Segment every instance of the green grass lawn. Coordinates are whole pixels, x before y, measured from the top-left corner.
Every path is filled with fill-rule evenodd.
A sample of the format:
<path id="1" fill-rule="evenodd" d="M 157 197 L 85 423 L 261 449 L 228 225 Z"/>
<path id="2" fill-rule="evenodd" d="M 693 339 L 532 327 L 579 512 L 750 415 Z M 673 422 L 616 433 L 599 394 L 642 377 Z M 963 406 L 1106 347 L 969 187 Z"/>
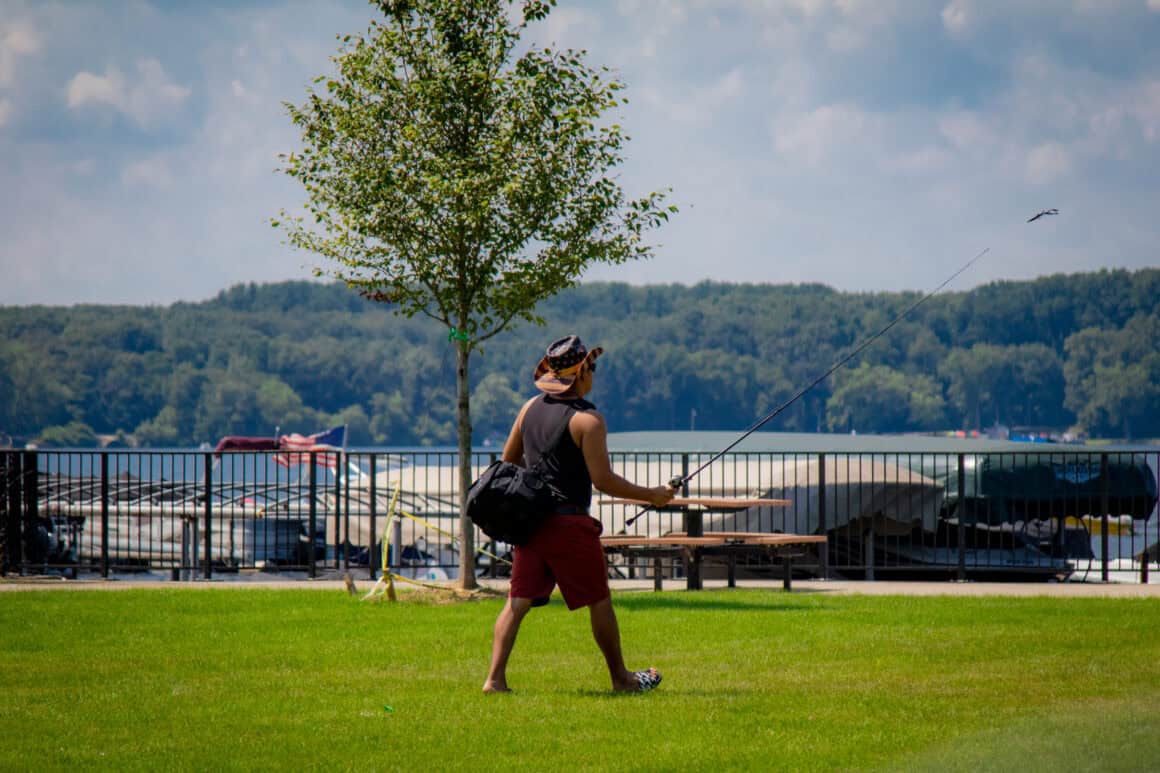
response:
<path id="1" fill-rule="evenodd" d="M 408 594 L 397 604 L 362 602 L 337 590 L 159 589 L 110 592 L 0 592 L 0 770 L 494 770 L 1043 770 L 1160 770 L 1160 599 L 869 597 L 745 590 L 616 594 L 616 603 L 630 668 L 656 665 L 665 675 L 659 691 L 644 695 L 612 695 L 583 611 L 569 614 L 558 600 L 527 618 L 508 673 L 513 695 L 481 695 L 498 599 L 436 605 L 426 594 Z"/>

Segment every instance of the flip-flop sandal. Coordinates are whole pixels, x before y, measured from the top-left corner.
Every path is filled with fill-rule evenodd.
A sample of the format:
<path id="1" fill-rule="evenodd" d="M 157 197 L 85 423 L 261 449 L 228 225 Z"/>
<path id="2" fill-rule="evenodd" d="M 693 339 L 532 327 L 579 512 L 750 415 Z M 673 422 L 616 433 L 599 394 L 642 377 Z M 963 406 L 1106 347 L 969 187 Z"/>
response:
<path id="1" fill-rule="evenodd" d="M 637 682 L 639 692 L 647 692 L 659 686 L 662 680 L 661 674 L 652 669 L 648 670 L 635 672 L 633 674 Z"/>

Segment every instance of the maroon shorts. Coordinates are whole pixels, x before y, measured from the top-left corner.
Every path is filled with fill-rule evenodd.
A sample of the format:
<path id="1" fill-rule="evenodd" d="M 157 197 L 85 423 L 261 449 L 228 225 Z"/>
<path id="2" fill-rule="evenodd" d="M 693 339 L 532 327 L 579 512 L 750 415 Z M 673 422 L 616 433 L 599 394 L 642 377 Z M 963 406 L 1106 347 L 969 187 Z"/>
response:
<path id="1" fill-rule="evenodd" d="M 545 522 L 527 544 L 515 547 L 509 596 L 513 598 L 527 598 L 533 600 L 533 607 L 546 604 L 554 587 L 558 585 L 568 608 L 574 610 L 601 601 L 610 595 L 605 557 L 599 538 L 603 527 L 599 521 L 587 515 L 554 515 Z"/>

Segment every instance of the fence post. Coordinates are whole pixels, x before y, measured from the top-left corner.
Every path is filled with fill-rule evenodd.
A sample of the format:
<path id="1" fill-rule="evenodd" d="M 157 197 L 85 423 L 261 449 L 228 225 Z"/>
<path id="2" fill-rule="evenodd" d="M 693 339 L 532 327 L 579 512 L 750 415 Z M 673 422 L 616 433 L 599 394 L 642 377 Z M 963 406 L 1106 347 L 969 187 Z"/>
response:
<path id="1" fill-rule="evenodd" d="M 343 501 L 344 490 L 349 495 L 349 486 L 344 488 L 342 484 L 345 458 L 345 452 L 336 452 L 335 483 L 335 534 L 336 544 L 335 569 L 340 568 L 339 561 L 339 555 L 341 551 L 341 568 L 349 571 L 349 547 L 350 543 L 349 520 L 349 496 Z M 342 529 L 338 528 L 340 516 L 342 520 Z"/>
<path id="2" fill-rule="evenodd" d="M 965 456 L 961 452 L 957 457 L 958 513 L 957 526 L 958 560 L 957 581 L 966 582 L 965 544 L 966 538 L 965 520 L 966 514 L 966 499 Z"/>
<path id="3" fill-rule="evenodd" d="M 38 509 L 39 492 L 38 479 L 38 454 L 34 451 L 27 451 L 22 455 L 23 467 L 21 473 L 23 500 L 21 504 L 22 518 L 22 567 L 28 562 L 30 556 L 35 554 L 30 541 L 36 539 L 39 516 Z"/>
<path id="4" fill-rule="evenodd" d="M 703 535 L 703 522 L 701 510 L 690 510 L 686 509 L 683 514 L 683 527 L 688 537 L 699 537 Z M 682 477 L 688 476 L 689 458 L 687 453 L 683 453 L 681 461 Z M 686 481 L 682 486 L 681 496 L 688 497 L 688 482 Z"/>
<path id="5" fill-rule="evenodd" d="M 688 453 L 683 453 L 681 461 L 681 469 L 682 481 L 688 476 L 689 461 L 689 457 Z M 686 479 L 682 486 L 681 495 L 683 497 L 687 497 L 689 491 L 688 482 Z"/>
<path id="6" fill-rule="evenodd" d="M 108 579 L 109 573 L 109 454 L 101 451 L 100 476 L 100 520 L 101 552 L 100 561 L 102 578 Z"/>
<path id="7" fill-rule="evenodd" d="M 5 485 L 0 495 L 0 575 L 6 575 L 14 569 L 19 562 L 19 546 L 21 537 L 20 518 L 20 467 L 18 453 L 5 451 L 0 454 L 0 471 Z"/>
<path id="8" fill-rule="evenodd" d="M 190 581 L 195 578 L 196 566 L 196 518 L 188 517 L 183 515 L 181 519 L 182 528 L 180 565 L 176 571 L 174 579 L 181 581 Z"/>
<path id="9" fill-rule="evenodd" d="M 10 502 L 13 485 L 12 477 L 10 473 L 11 454 L 4 452 L 0 452 L 0 478 L 3 482 L 3 488 L 0 492 L 0 577 L 7 576 L 9 563 L 8 537 L 10 533 Z"/>
<path id="10" fill-rule="evenodd" d="M 1109 571 L 1108 567 L 1109 553 L 1109 512 L 1110 508 L 1109 495 L 1109 474 L 1108 453 L 1102 453 L 1100 457 L 1101 497 L 1101 521 L 1102 525 L 1101 546 L 1101 579 L 1104 583 L 1109 581 Z"/>
<path id="11" fill-rule="evenodd" d="M 315 553 L 316 547 L 317 495 L 317 486 L 315 462 L 315 452 L 311 451 L 309 456 L 308 501 L 309 554 L 309 575 L 312 579 L 317 576 L 316 559 Z M 326 543 L 325 537 L 323 543 L 324 547 Z"/>
<path id="12" fill-rule="evenodd" d="M 376 455 L 372 453 L 369 458 L 369 473 L 370 477 L 369 488 L 369 532 L 368 561 L 369 579 L 375 580 L 381 553 L 377 548 L 376 530 L 377 505 L 376 498 L 377 494 L 376 487 Z"/>
<path id="13" fill-rule="evenodd" d="M 825 453 L 818 453 L 818 460 L 818 534 L 825 535 L 827 530 L 826 519 L 826 486 Z M 821 574 L 823 579 L 828 579 L 828 542 L 821 546 Z"/>
<path id="14" fill-rule="evenodd" d="M 204 579 L 208 580 L 212 579 L 212 518 L 213 456 L 212 452 L 206 452 L 203 460 L 204 468 L 204 485 L 205 491 L 204 514 Z"/>
<path id="15" fill-rule="evenodd" d="M 703 516 L 702 511 L 685 508 L 683 514 L 683 526 L 687 537 L 699 537 L 703 535 Z M 693 549 L 687 562 L 687 571 L 686 584 L 688 590 L 700 590 L 702 586 L 700 557 L 697 551 Z M 681 458 L 682 478 L 688 476 L 689 458 L 688 453 L 683 453 Z M 682 487 L 682 496 L 688 496 L 688 482 L 686 481 Z"/>

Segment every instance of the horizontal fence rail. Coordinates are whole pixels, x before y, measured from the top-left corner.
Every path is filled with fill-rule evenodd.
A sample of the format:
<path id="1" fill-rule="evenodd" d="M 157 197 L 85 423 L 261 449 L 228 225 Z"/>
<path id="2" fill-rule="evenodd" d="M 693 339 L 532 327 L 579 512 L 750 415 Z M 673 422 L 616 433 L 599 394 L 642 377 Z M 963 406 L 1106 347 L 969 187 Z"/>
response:
<path id="1" fill-rule="evenodd" d="M 456 579 L 460 567 L 458 454 L 444 451 L 296 453 L 111 450 L 0 450 L 0 572 L 7 574 L 111 577 L 125 574 L 171 580 L 242 578 L 270 573 L 301 578 L 357 573 L 376 578 L 386 566 L 399 576 L 432 581 Z M 592 514 L 602 522 L 605 535 L 661 536 L 676 531 L 764 532 L 827 536 L 824 545 L 807 547 L 793 569 L 803 575 L 868 579 L 884 578 L 1149 580 L 1150 569 L 1160 560 L 1156 481 L 1160 450 L 1091 451 L 1057 446 L 1023 452 L 934 453 L 798 452 L 728 453 L 685 485 L 684 495 L 786 499 L 787 505 L 700 515 L 641 511 L 594 492 Z M 614 471 L 644 486 L 658 485 L 699 468 L 713 454 L 692 452 L 619 452 L 612 454 Z M 609 556 L 611 576 L 678 578 L 686 571 L 679 555 L 638 567 L 624 557 Z M 508 574 L 512 548 L 474 532 L 477 573 L 494 577 Z M 760 578 L 780 571 L 766 553 L 734 558 L 727 571 Z M 498 456 L 497 452 L 477 452 L 471 458 L 473 478 Z M 704 566 L 705 577 L 725 568 Z"/>

